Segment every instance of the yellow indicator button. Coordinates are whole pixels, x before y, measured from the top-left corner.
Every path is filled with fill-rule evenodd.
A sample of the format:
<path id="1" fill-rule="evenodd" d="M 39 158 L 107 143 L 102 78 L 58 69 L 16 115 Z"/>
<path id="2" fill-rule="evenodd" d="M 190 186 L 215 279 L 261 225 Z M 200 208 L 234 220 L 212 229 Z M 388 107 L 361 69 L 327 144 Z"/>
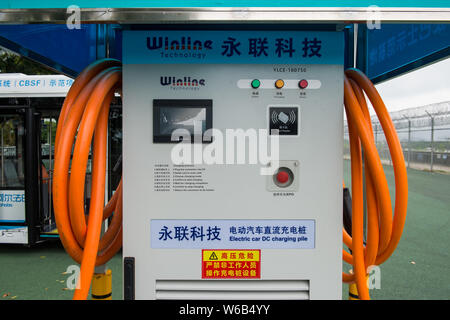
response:
<path id="1" fill-rule="evenodd" d="M 279 79 L 277 81 L 276 79 L 275 86 L 277 89 L 281 89 L 284 85 L 285 84 L 283 80 Z"/>

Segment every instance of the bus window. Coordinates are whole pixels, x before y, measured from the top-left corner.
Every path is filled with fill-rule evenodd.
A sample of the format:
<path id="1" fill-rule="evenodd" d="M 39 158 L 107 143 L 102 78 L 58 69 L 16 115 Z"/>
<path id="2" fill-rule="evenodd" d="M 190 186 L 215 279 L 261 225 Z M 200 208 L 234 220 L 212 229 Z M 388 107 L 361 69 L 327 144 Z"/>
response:
<path id="1" fill-rule="evenodd" d="M 0 188 L 24 188 L 24 147 L 23 143 L 24 131 L 24 125 L 22 117 L 19 115 L 1 115 L 0 118 Z"/>

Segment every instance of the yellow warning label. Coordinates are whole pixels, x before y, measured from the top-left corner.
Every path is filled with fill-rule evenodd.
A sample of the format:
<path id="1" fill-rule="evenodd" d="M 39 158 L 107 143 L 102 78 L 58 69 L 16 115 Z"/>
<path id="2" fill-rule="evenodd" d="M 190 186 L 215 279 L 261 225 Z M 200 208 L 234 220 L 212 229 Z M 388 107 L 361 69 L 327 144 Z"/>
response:
<path id="1" fill-rule="evenodd" d="M 203 261 L 260 261 L 260 250 L 203 250 Z"/>

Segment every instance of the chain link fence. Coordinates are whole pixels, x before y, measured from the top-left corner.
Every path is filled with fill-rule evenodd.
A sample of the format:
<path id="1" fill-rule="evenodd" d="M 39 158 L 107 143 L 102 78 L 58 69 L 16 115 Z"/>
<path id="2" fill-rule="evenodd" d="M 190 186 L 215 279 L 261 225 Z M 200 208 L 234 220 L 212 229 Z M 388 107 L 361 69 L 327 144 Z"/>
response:
<path id="1" fill-rule="evenodd" d="M 390 114 L 394 124 L 403 149 L 404 157 L 408 168 L 438 172 L 438 171 L 450 173 L 450 102 L 442 102 L 444 103 L 435 104 L 417 108 L 409 109 Z M 374 137 L 378 151 L 383 163 L 390 165 L 392 164 L 388 147 L 382 128 L 376 117 L 372 117 L 372 124 L 374 133 Z M 344 158 L 349 160 L 350 156 L 348 130 L 347 124 L 345 125 L 344 132 Z"/>

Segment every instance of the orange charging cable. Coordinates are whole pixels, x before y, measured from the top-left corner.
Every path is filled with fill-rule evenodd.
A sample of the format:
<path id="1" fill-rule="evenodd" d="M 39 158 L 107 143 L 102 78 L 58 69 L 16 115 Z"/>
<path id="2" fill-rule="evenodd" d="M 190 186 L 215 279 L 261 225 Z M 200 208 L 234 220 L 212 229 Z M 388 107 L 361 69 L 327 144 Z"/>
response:
<path id="1" fill-rule="evenodd" d="M 351 254 L 343 250 L 343 260 L 353 265 L 353 274 L 343 273 L 343 282 L 352 283 L 356 282 L 359 298 L 363 300 L 370 299 L 367 283 L 368 267 L 375 265 L 380 265 L 390 257 L 396 248 L 401 237 L 406 217 L 408 194 L 407 173 L 402 149 L 393 124 L 386 108 L 377 90 L 368 78 L 360 71 L 356 69 L 349 69 L 345 71 L 344 90 L 344 100 L 347 119 L 350 144 L 351 169 L 352 211 L 352 237 L 343 229 L 343 242 L 351 250 Z M 384 132 L 391 156 L 395 178 L 395 208 L 393 214 L 390 195 L 386 178 L 378 152 L 376 148 L 365 93 L 374 109 Z M 362 150 L 364 151 L 364 162 L 367 210 L 367 236 L 366 243 L 364 246 L 364 221 L 363 214 L 364 208 L 363 187 Z"/>
<path id="2" fill-rule="evenodd" d="M 78 300 L 87 298 L 95 266 L 104 265 L 122 247 L 122 181 L 118 186 L 114 195 L 104 208 L 106 165 L 108 117 L 110 104 L 114 96 L 115 91 L 121 88 L 122 74 L 120 61 L 109 59 L 105 59 L 92 64 L 79 75 L 71 87 L 64 102 L 58 123 L 55 139 L 55 159 L 53 187 L 55 218 L 61 241 L 65 249 L 74 260 L 81 264 L 80 274 L 73 298 Z M 89 214 L 84 213 L 84 199 L 85 177 L 91 145 L 92 143 L 92 187 Z M 101 226 L 103 221 L 112 215 L 112 219 L 106 232 L 101 237 Z M 76 141 L 71 159 L 72 148 L 76 137 Z"/>
<path id="3" fill-rule="evenodd" d="M 107 127 L 109 107 L 115 91 L 121 89 L 121 62 L 113 59 L 106 59 L 91 64 L 76 79 L 67 95 L 61 112 L 56 134 L 54 177 L 53 188 L 55 216 L 61 240 L 66 250 L 76 262 L 81 264 L 79 288 L 75 290 L 74 299 L 86 299 L 88 294 L 95 266 L 105 264 L 122 246 L 122 180 L 108 204 L 104 207 L 106 164 Z M 354 274 L 343 274 L 343 282 L 356 282 L 360 299 L 368 299 L 369 295 L 366 280 L 368 266 L 382 264 L 394 251 L 400 239 L 406 217 L 407 199 L 407 181 L 406 170 L 401 147 L 391 120 L 384 104 L 370 80 L 358 70 L 351 69 L 346 71 L 344 91 L 345 108 L 348 120 L 351 154 L 352 182 L 352 237 L 344 230 L 343 239 L 346 246 L 351 250 L 352 254 L 343 250 L 343 259 L 353 265 Z M 392 157 L 395 175 L 395 210 L 393 215 L 388 187 L 380 159 L 374 142 L 370 119 L 364 92 L 371 102 L 380 120 Z M 92 156 L 93 161 L 91 202 L 87 219 L 84 209 L 84 191 L 86 170 L 93 139 Z M 368 216 L 368 230 L 366 246 L 363 240 L 363 187 L 361 146 L 364 151 Z M 106 232 L 101 237 L 101 223 L 112 215 L 112 220 Z M 75 141 L 72 159 L 70 155 Z"/>

